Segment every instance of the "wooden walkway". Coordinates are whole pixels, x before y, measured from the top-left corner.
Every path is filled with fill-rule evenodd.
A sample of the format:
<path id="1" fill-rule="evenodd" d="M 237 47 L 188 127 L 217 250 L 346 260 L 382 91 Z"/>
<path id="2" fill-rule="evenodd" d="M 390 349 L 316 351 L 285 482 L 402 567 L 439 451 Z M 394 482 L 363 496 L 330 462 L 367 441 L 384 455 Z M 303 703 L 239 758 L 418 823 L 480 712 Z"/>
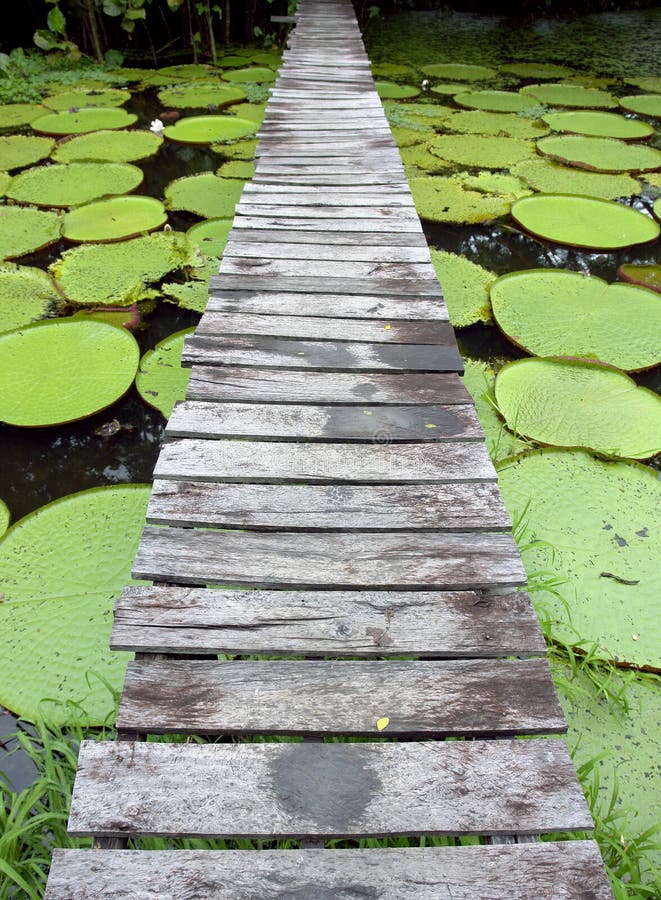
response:
<path id="1" fill-rule="evenodd" d="M 472 403 L 458 376 L 463 368 L 397 151 L 377 95 L 349 0 L 299 0 L 298 20 L 261 129 L 256 177 L 245 188 L 207 311 L 184 353 L 193 370 L 188 393 L 170 419 L 133 575 L 154 581 L 153 587 L 128 587 L 117 604 L 112 647 L 134 650 L 118 714 L 118 741 L 83 744 L 71 810 L 70 833 L 95 836 L 95 850 L 55 851 L 47 898 L 464 898 L 610 898 L 597 846 L 588 840 L 538 842 L 536 835 L 592 829 L 589 813 L 561 734 L 566 729 L 528 596 L 514 591 L 525 576 Z M 124 849 L 127 839 L 145 835 L 300 841 L 301 849 L 148 852 Z M 481 836 L 476 846 L 358 849 L 362 838 Z M 215 736 L 215 742 L 145 742 L 153 734 Z"/>

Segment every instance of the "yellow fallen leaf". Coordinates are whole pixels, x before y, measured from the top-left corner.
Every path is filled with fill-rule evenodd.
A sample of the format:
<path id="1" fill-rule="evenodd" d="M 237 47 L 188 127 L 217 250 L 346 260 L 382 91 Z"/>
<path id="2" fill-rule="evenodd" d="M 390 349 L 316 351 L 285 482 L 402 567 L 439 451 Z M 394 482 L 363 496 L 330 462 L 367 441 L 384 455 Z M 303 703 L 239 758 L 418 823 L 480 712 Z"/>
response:
<path id="1" fill-rule="evenodd" d="M 376 725 L 378 731 L 382 731 L 387 728 L 390 722 L 389 717 L 382 717 L 377 720 Z"/>
<path id="2" fill-rule="evenodd" d="M 426 423 L 425 426 L 428 429 L 433 429 L 437 427 L 437 425 L 433 423 Z"/>
<path id="3" fill-rule="evenodd" d="M 389 330 L 391 329 L 391 325 L 390 324 L 386 324 L 384 327 L 385 330 Z"/>

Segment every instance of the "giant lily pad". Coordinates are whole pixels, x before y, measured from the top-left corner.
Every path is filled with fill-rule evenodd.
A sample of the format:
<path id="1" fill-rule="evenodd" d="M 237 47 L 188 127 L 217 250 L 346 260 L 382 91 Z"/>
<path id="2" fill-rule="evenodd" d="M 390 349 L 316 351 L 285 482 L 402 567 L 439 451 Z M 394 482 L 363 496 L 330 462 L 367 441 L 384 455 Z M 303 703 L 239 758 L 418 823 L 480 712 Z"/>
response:
<path id="1" fill-rule="evenodd" d="M 443 123 L 444 127 L 454 132 L 504 136 L 527 139 L 542 137 L 548 134 L 549 130 L 547 126 L 538 121 L 510 113 L 502 113 L 479 110 L 467 110 L 456 112 L 446 118 Z"/>
<path id="2" fill-rule="evenodd" d="M 109 406 L 125 393 L 133 382 L 139 359 L 139 349 L 135 339 L 127 330 L 93 320 L 58 319 L 34 324 L 0 336 L 0 421 L 24 427 L 46 426 L 78 420 Z"/>
<path id="3" fill-rule="evenodd" d="M 209 148 L 213 152 L 230 159 L 243 160 L 254 160 L 258 142 L 256 138 L 244 138 L 227 144 L 221 143 L 212 143 Z"/>
<path id="4" fill-rule="evenodd" d="M 195 331 L 194 327 L 173 334 L 157 344 L 153 350 L 147 351 L 141 359 L 136 381 L 138 392 L 147 403 L 156 408 L 168 419 L 176 403 L 184 399 L 192 370 L 181 367 L 181 358 L 185 337 Z"/>
<path id="5" fill-rule="evenodd" d="M 131 583 L 130 570 L 144 522 L 150 487 L 145 485 L 115 485 L 72 494 L 42 507 L 14 524 L 0 542 L 1 588 L 5 596 L 0 608 L 0 703 L 21 716 L 35 721 L 43 715 L 59 724 L 102 725 L 115 711 L 115 701 L 110 691 L 120 691 L 128 655 L 108 651 L 113 602 L 125 584 Z"/>
<path id="6" fill-rule="evenodd" d="M 274 82 L 277 79 L 275 73 L 270 69 L 263 67 L 250 67 L 241 69 L 225 70 L 223 73 L 224 80 L 240 83 L 254 83 L 261 84 Z"/>
<path id="7" fill-rule="evenodd" d="M 188 80 L 194 80 L 198 79 L 203 80 L 214 76 L 214 69 L 206 64 L 179 64 L 163 67 L 157 70 L 158 74 L 168 78 Z"/>
<path id="8" fill-rule="evenodd" d="M 225 85 L 218 81 L 210 83 L 199 82 L 194 84 L 186 84 L 178 85 L 158 91 L 158 100 L 165 106 L 177 108 L 207 108 L 211 107 L 220 108 L 245 100 L 246 94 L 242 89 L 232 85 Z"/>
<path id="9" fill-rule="evenodd" d="M 618 270 L 618 278 L 631 283 L 648 288 L 657 292 L 661 292 L 661 265 L 645 265 L 623 264 Z"/>
<path id="10" fill-rule="evenodd" d="M 531 159 L 535 152 L 533 143 L 514 138 L 468 134 L 450 135 L 439 135 L 430 145 L 431 151 L 444 159 L 467 166 L 489 168 L 506 168 L 524 159 Z"/>
<path id="11" fill-rule="evenodd" d="M 465 188 L 461 177 L 446 177 L 430 176 L 410 179 L 410 186 L 418 215 L 422 218 L 430 221 L 460 224 L 473 224 L 492 220 L 507 214 L 511 208 L 512 197 L 487 194 Z"/>
<path id="12" fill-rule="evenodd" d="M 70 211 L 64 216 L 62 233 L 65 238 L 74 242 L 96 241 L 100 242 L 115 241 L 136 236 L 160 228 L 167 220 L 167 214 L 163 205 L 159 200 L 146 196 L 117 197 L 86 204 Z"/>
<path id="13" fill-rule="evenodd" d="M 393 82 L 381 81 L 376 81 L 375 86 L 381 99 L 401 99 L 417 97 L 420 93 L 420 89 L 412 85 L 398 84 Z"/>
<path id="14" fill-rule="evenodd" d="M 494 315 L 499 326 L 514 343 L 535 356 L 564 356 L 591 357 L 629 371 L 651 367 L 661 362 L 661 298 L 643 288 L 620 283 L 610 284 L 597 277 L 587 277 L 576 272 L 559 269 L 536 269 L 506 274 L 491 284 L 490 293 Z"/>
<path id="15" fill-rule="evenodd" d="M 491 90 L 460 92 L 453 97 L 458 105 L 472 109 L 485 111 L 519 113 L 524 111 L 535 105 L 535 101 L 521 94 L 512 92 Z"/>
<path id="16" fill-rule="evenodd" d="M 220 177 L 238 179 L 245 181 L 252 179 L 255 174 L 256 165 L 254 161 L 240 160 L 229 160 L 224 163 L 214 173 Z"/>
<path id="17" fill-rule="evenodd" d="M 25 125 L 30 124 L 38 118 L 43 116 L 48 112 L 47 108 L 41 105 L 35 104 L 16 103 L 14 104 L 0 105 L 0 130 L 7 129 L 13 129 Z"/>
<path id="18" fill-rule="evenodd" d="M 614 249 L 648 242 L 658 238 L 660 231 L 658 224 L 650 217 L 633 209 L 614 202 L 579 196 L 551 194 L 520 198 L 512 207 L 512 215 L 521 226 L 531 233 L 555 242 L 591 249 Z"/>
<path id="19" fill-rule="evenodd" d="M 241 119 L 253 122 L 259 125 L 263 122 L 266 110 L 266 103 L 239 103 L 228 109 L 229 113 L 236 116 Z"/>
<path id="20" fill-rule="evenodd" d="M 80 134 L 105 129 L 111 130 L 125 128 L 137 122 L 137 116 L 121 108 L 88 108 L 73 112 L 69 111 L 54 113 L 42 116 L 30 123 L 33 130 L 43 134 L 54 135 Z"/>
<path id="21" fill-rule="evenodd" d="M 386 115 L 391 124 L 409 127 L 424 126 L 433 128 L 439 126 L 454 111 L 448 107 L 436 103 L 410 102 L 404 103 L 396 101 L 390 101 L 383 104 Z"/>
<path id="22" fill-rule="evenodd" d="M 244 182 L 234 179 L 221 178 L 211 173 L 204 173 L 174 180 L 165 189 L 166 208 L 173 210 L 185 210 L 206 218 L 233 218 L 235 206 L 239 201 L 243 188 Z"/>
<path id="23" fill-rule="evenodd" d="M 452 167 L 451 163 L 438 157 L 430 151 L 428 143 L 424 145 L 417 145 L 401 148 L 400 154 L 403 164 L 407 167 L 416 167 L 416 169 L 430 174 L 437 173 Z M 417 172 L 418 175 L 422 173 Z"/>
<path id="24" fill-rule="evenodd" d="M 187 234 L 192 244 L 196 246 L 205 256 L 220 258 L 224 251 L 233 222 L 232 218 L 223 218 L 219 219 L 210 219 L 196 224 L 189 229 Z"/>
<path id="25" fill-rule="evenodd" d="M 441 284 L 451 323 L 456 327 L 463 327 L 480 322 L 492 322 L 491 306 L 489 299 L 489 287 L 496 277 L 495 273 L 489 271 L 461 256 L 448 252 L 431 249 L 431 258 L 437 276 Z"/>
<path id="26" fill-rule="evenodd" d="M 151 286 L 170 272 L 190 264 L 194 258 L 194 253 L 185 235 L 174 232 L 156 234 L 111 244 L 86 244 L 68 251 L 51 268 L 52 274 L 70 302 L 77 305 L 94 306 L 128 306 L 141 300 L 157 296 L 158 292 Z"/>
<path id="27" fill-rule="evenodd" d="M 612 139 L 574 135 L 553 135 L 539 140 L 537 146 L 539 151 L 547 156 L 572 165 L 596 171 L 609 172 L 635 171 L 639 172 L 650 171 L 661 168 L 661 151 L 649 146 L 629 143 Z"/>
<path id="28" fill-rule="evenodd" d="M 550 358 L 529 358 L 508 363 L 498 374 L 495 387 L 496 403 L 510 429 L 541 444 L 563 447 L 583 447 L 609 456 L 646 459 L 661 451 L 661 399 L 651 391 L 637 386 L 634 381 L 620 371 L 601 364 L 577 360 Z"/>
<path id="29" fill-rule="evenodd" d="M 461 92 L 466 93 L 471 92 L 472 86 L 468 84 L 461 84 L 454 82 L 440 82 L 433 85 L 430 89 L 431 93 L 442 96 L 454 95 Z"/>
<path id="30" fill-rule="evenodd" d="M 661 94 L 644 94 L 642 95 L 634 95 L 621 98 L 619 102 L 622 109 L 642 115 L 657 118 L 661 118 Z"/>
<path id="31" fill-rule="evenodd" d="M 647 123 L 637 119 L 632 119 L 618 114 L 601 111 L 586 110 L 574 111 L 552 112 L 542 116 L 543 121 L 554 131 L 566 132 L 596 137 L 611 138 L 616 138 L 624 140 L 638 140 L 647 138 L 654 133 L 654 128 Z"/>
<path id="32" fill-rule="evenodd" d="M 625 83 L 635 86 L 644 91 L 661 95 L 661 76 L 657 76 L 627 77 L 624 78 Z"/>
<path id="33" fill-rule="evenodd" d="M 436 134 L 431 127 L 419 126 L 415 128 L 410 128 L 392 125 L 391 132 L 394 139 L 399 148 L 418 145 L 425 142 L 429 136 Z"/>
<path id="34" fill-rule="evenodd" d="M 464 385 L 472 396 L 480 423 L 485 435 L 486 446 L 492 460 L 496 464 L 516 454 L 528 449 L 528 444 L 516 437 L 507 427 L 495 409 L 494 388 L 496 374 L 493 368 L 481 360 L 464 359 L 464 373 L 462 378 Z"/>
<path id="35" fill-rule="evenodd" d="M 164 283 L 161 288 L 163 296 L 166 301 L 176 303 L 182 308 L 203 313 L 208 305 L 209 297 L 209 287 L 210 277 L 218 273 L 218 259 L 214 257 L 203 257 L 202 265 L 198 264 L 191 270 L 191 276 L 186 282 L 172 282 Z"/>
<path id="36" fill-rule="evenodd" d="M 501 65 L 500 70 L 506 73 L 515 75 L 521 78 L 533 78 L 542 80 L 549 79 L 564 78 L 573 74 L 573 70 L 565 66 L 548 63 L 538 63 L 522 62 L 517 63 Z"/>
<path id="37" fill-rule="evenodd" d="M 526 85 L 521 88 L 521 93 L 530 95 L 540 103 L 553 106 L 589 108 L 616 108 L 619 102 L 609 93 L 599 89 L 560 83 Z"/>
<path id="38" fill-rule="evenodd" d="M 4 535 L 9 525 L 11 519 L 11 515 L 9 509 L 5 503 L 0 498 L 0 537 Z"/>
<path id="39" fill-rule="evenodd" d="M 541 450 L 524 455 L 499 470 L 499 485 L 510 515 L 525 526 L 521 551 L 526 570 L 560 582 L 555 590 L 534 591 L 535 601 L 553 618 L 564 624 L 570 615 L 573 629 L 553 629 L 572 644 L 579 638 L 595 642 L 597 655 L 639 665 L 661 666 L 657 602 L 661 591 L 661 570 L 658 565 L 659 515 L 661 504 L 661 482 L 656 471 L 636 463 L 604 462 L 582 451 Z"/>
<path id="40" fill-rule="evenodd" d="M 115 162 L 120 163 L 140 160 L 155 155 L 163 142 L 162 136 L 148 131 L 117 131 L 101 130 L 67 139 L 59 143 L 52 155 L 53 159 L 60 163 L 92 161 L 97 162 Z"/>
<path id="41" fill-rule="evenodd" d="M 23 135 L 11 135 L 0 138 L 0 170 L 11 170 L 34 164 L 49 155 L 55 143 L 49 138 Z"/>
<path id="42" fill-rule="evenodd" d="M 0 206 L 0 259 L 9 259 L 16 258 L 41 249 L 58 240 L 60 236 L 61 222 L 60 216 L 56 212 L 38 210 L 33 208 L 16 206 Z"/>
<path id="43" fill-rule="evenodd" d="M 39 166 L 25 170 L 15 176 L 8 192 L 8 196 L 15 200 L 40 206 L 59 207 L 68 207 L 88 202 L 99 197 L 114 194 L 122 194 L 133 190 L 139 186 L 144 177 L 141 169 L 134 165 L 117 163 L 73 163 L 47 166 Z"/>
<path id="44" fill-rule="evenodd" d="M 5 263 L 0 266 L 0 333 L 13 330 L 47 316 L 56 306 L 61 305 L 61 297 L 52 281 L 44 271 L 38 268 L 21 266 Z"/>
<path id="45" fill-rule="evenodd" d="M 235 140 L 254 133 L 257 129 L 257 123 L 231 116 L 211 115 L 205 116 L 188 117 L 179 120 L 173 125 L 165 127 L 164 132 L 165 137 L 173 141 L 182 143 L 199 144 Z"/>
<path id="46" fill-rule="evenodd" d="M 559 193 L 580 195 L 608 200 L 641 194 L 641 184 L 628 174 L 610 174 L 594 172 L 562 165 L 546 158 L 536 158 L 518 163 L 511 169 L 512 173 L 526 181 L 532 188 L 543 193 L 555 194 Z"/>
<path id="47" fill-rule="evenodd" d="M 426 65 L 421 67 L 421 71 L 430 76 L 445 79 L 459 81 L 483 81 L 495 77 L 497 73 L 495 69 L 483 66 L 458 63 L 440 63 Z"/>
<path id="48" fill-rule="evenodd" d="M 45 98 L 42 103 L 51 110 L 61 111 L 84 108 L 109 108 L 121 106 L 131 98 L 130 91 L 119 89 L 107 88 L 102 90 L 70 91 L 56 94 Z"/>

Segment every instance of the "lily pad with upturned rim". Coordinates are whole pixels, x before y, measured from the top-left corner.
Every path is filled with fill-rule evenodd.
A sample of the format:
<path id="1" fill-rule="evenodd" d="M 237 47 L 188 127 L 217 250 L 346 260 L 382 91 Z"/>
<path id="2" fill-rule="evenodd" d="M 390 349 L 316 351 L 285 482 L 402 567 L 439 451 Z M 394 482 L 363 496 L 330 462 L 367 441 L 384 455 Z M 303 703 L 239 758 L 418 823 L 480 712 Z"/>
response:
<path id="1" fill-rule="evenodd" d="M 256 165 L 254 161 L 242 160 L 229 160 L 221 165 L 216 171 L 215 174 L 220 177 L 236 179 L 240 179 L 244 181 L 248 181 L 254 177 Z"/>
<path id="2" fill-rule="evenodd" d="M 5 263 L 0 265 L 0 333 L 11 331 L 48 316 L 53 310 L 62 305 L 62 299 L 53 282 L 43 270 L 33 267 Z"/>
<path id="3" fill-rule="evenodd" d="M 654 128 L 647 123 L 640 120 L 629 118 L 615 113 L 591 110 L 571 111 L 552 112 L 542 116 L 543 121 L 554 131 L 565 132 L 603 138 L 614 138 L 624 140 L 638 140 L 647 138 L 654 134 Z"/>
<path id="4" fill-rule="evenodd" d="M 513 205 L 511 211 L 514 218 L 524 229 L 542 238 L 567 245 L 600 250 L 616 249 L 649 242 L 657 238 L 660 232 L 659 225 L 650 217 L 634 209 L 614 202 L 576 195 L 540 194 L 517 200 Z"/>
<path id="5" fill-rule="evenodd" d="M 538 157 L 515 164 L 511 169 L 512 173 L 526 182 L 536 191 L 552 194 L 573 194 L 608 200 L 639 195 L 642 188 L 641 183 L 626 173 L 616 174 L 594 172 L 573 167 L 564 166 L 547 158 Z"/>
<path id="6" fill-rule="evenodd" d="M 170 335 L 144 354 L 141 360 L 136 378 L 136 387 L 141 396 L 147 403 L 160 411 L 167 420 L 170 416 L 177 401 L 184 400 L 191 372 L 190 368 L 183 368 L 180 363 L 185 337 L 195 332 L 193 327 Z"/>
<path id="7" fill-rule="evenodd" d="M 523 62 L 521 63 L 505 64 L 500 66 L 500 71 L 523 78 L 552 79 L 568 77 L 574 74 L 574 70 L 568 67 L 560 65 L 548 63 L 537 63 Z"/>
<path id="8" fill-rule="evenodd" d="M 649 146 L 611 139 L 576 135 L 551 135 L 540 140 L 537 144 L 538 150 L 545 155 L 564 163 L 591 170 L 611 173 L 652 171 L 661 168 L 661 150 Z"/>
<path id="9" fill-rule="evenodd" d="M 187 80 L 203 80 L 214 76 L 215 70 L 209 65 L 193 63 L 189 64 L 177 64 L 164 67 L 158 69 L 157 73 L 166 78 L 172 78 Z"/>
<path id="10" fill-rule="evenodd" d="M 42 427 L 79 420 L 111 405 L 127 391 L 134 379 L 139 359 L 139 349 L 135 339 L 127 330 L 94 320 L 80 321 L 58 319 L 39 323 L 0 335 L 0 421 L 20 427 Z"/>
<path id="11" fill-rule="evenodd" d="M 459 328 L 464 327 L 480 322 L 489 323 L 493 321 L 489 296 L 489 286 L 497 278 L 496 274 L 483 268 L 464 257 L 453 253 L 431 249 L 431 260 L 442 287 L 452 326 Z"/>
<path id="12" fill-rule="evenodd" d="M 130 484 L 96 488 L 61 498 L 37 510 L 15 523 L 0 541 L 1 588 L 5 596 L 0 608 L 0 703 L 22 717 L 36 722 L 45 714 L 49 721 L 59 724 L 101 725 L 114 715 L 116 704 L 112 692 L 120 692 L 128 655 L 110 651 L 108 647 L 113 602 L 125 584 L 131 583 L 130 571 L 144 522 L 150 486 Z"/>
<path id="13" fill-rule="evenodd" d="M 442 121 L 445 128 L 455 132 L 505 136 L 517 138 L 528 139 L 543 137 L 549 133 L 549 128 L 542 122 L 524 117 L 511 113 L 502 113 L 480 110 L 465 110 L 453 113 Z"/>
<path id="14" fill-rule="evenodd" d="M 17 103 L 13 104 L 0 105 L 0 130 L 12 129 L 30 124 L 39 118 L 45 115 L 49 112 L 47 108 L 38 104 Z"/>
<path id="15" fill-rule="evenodd" d="M 85 203 L 100 197 L 115 194 L 123 194 L 135 190 L 141 183 L 144 177 L 142 170 L 137 166 L 121 163 L 72 163 L 46 166 L 37 166 L 20 172 L 14 177 L 8 195 L 18 202 L 50 207 L 70 207 Z"/>
<path id="16" fill-rule="evenodd" d="M 547 105 L 554 106 L 589 108 L 617 108 L 618 102 L 611 94 L 602 90 L 575 85 L 559 83 L 548 83 L 527 85 L 521 88 L 521 93 L 529 95 L 539 102 Z"/>
<path id="17" fill-rule="evenodd" d="M 180 109 L 189 109 L 214 107 L 221 108 L 246 100 L 246 95 L 243 90 L 233 85 L 228 85 L 217 81 L 212 83 L 201 82 L 192 84 L 183 84 L 164 89 L 158 92 L 158 99 L 165 106 Z"/>
<path id="18" fill-rule="evenodd" d="M 600 278 L 562 269 L 532 269 L 504 274 L 490 285 L 491 304 L 498 326 L 517 346 L 536 356 L 570 356 L 596 359 L 628 371 L 650 368 L 661 362 L 661 298 L 644 288 L 622 283 L 609 284 Z"/>
<path id="19" fill-rule="evenodd" d="M 460 63 L 436 63 L 422 66 L 421 71 L 427 75 L 438 78 L 459 81 L 484 81 L 494 78 L 497 74 L 496 70 L 490 67 Z"/>
<path id="20" fill-rule="evenodd" d="M 461 84 L 454 82 L 444 82 L 440 83 L 437 83 L 431 86 L 430 91 L 433 94 L 445 97 L 461 92 L 470 92 L 473 87 L 469 84 Z"/>
<path id="21" fill-rule="evenodd" d="M 652 290 L 657 292 L 661 292 L 661 265 L 646 265 L 624 264 L 618 268 L 618 278 L 623 280 Z"/>
<path id="22" fill-rule="evenodd" d="M 137 122 L 137 116 L 121 108 L 92 108 L 82 109 L 76 112 L 59 112 L 41 116 L 30 123 L 33 130 L 46 135 L 57 135 L 80 134 L 105 129 L 111 130 L 129 127 Z"/>
<path id="23" fill-rule="evenodd" d="M 233 222 L 232 218 L 221 218 L 217 219 L 210 219 L 193 225 L 187 232 L 189 240 L 206 256 L 218 258 L 222 256 Z"/>
<path id="24" fill-rule="evenodd" d="M 481 360 L 465 359 L 462 380 L 473 399 L 480 424 L 484 432 L 487 449 L 494 464 L 523 451 L 529 449 L 529 445 L 511 433 L 495 409 L 494 388 L 496 372 L 489 364 Z"/>
<path id="25" fill-rule="evenodd" d="M 485 111 L 518 113 L 523 112 L 535 105 L 535 101 L 527 97 L 515 92 L 488 90 L 482 91 L 473 91 L 458 93 L 453 98 L 458 105 L 466 108 Z"/>
<path id="26" fill-rule="evenodd" d="M 179 143 L 192 144 L 204 144 L 223 141 L 232 141 L 255 133 L 258 124 L 235 117 L 222 115 L 187 117 L 179 120 L 173 125 L 166 127 L 163 132 L 166 138 Z"/>
<path id="27" fill-rule="evenodd" d="M 62 140 L 52 154 L 52 158 L 60 163 L 79 162 L 110 162 L 125 163 L 145 159 L 156 154 L 163 142 L 163 137 L 148 131 L 129 130 L 125 131 L 101 130 Z"/>
<path id="28" fill-rule="evenodd" d="M 271 69 L 263 67 L 247 67 L 247 68 L 228 70 L 223 70 L 223 79 L 227 81 L 241 83 L 253 83 L 260 84 L 271 83 L 276 80 L 276 75 Z"/>
<path id="29" fill-rule="evenodd" d="M 214 257 L 203 257 L 203 262 L 193 267 L 187 282 L 173 282 L 165 283 L 160 287 L 164 298 L 167 302 L 175 303 L 181 308 L 203 313 L 208 305 L 209 297 L 209 288 L 210 276 L 218 274 L 219 260 Z"/>
<path id="30" fill-rule="evenodd" d="M 60 111 L 83 108 L 109 108 L 121 106 L 130 100 L 131 96 L 129 91 L 113 88 L 107 88 L 100 90 L 85 90 L 69 91 L 52 95 L 43 99 L 43 104 L 51 110 Z"/>
<path id="31" fill-rule="evenodd" d="M 54 146 L 54 141 L 49 138 L 30 135 L 9 135 L 0 137 L 0 169 L 7 171 L 31 165 L 49 156 Z"/>
<path id="32" fill-rule="evenodd" d="M 420 93 L 420 89 L 414 86 L 384 81 L 376 81 L 375 86 L 378 94 L 381 99 L 401 99 L 417 97 Z"/>
<path id="33" fill-rule="evenodd" d="M 444 159 L 466 166 L 497 169 L 506 168 L 522 160 L 533 158 L 535 154 L 534 145 L 530 142 L 515 138 L 469 134 L 444 134 L 436 137 L 430 144 L 430 151 Z"/>
<path id="34" fill-rule="evenodd" d="M 167 220 L 167 214 L 163 205 L 159 200 L 146 196 L 121 196 L 86 204 L 78 207 L 65 214 L 63 222 L 62 234 L 66 239 L 76 242 L 102 242 L 115 241 L 133 237 L 160 228 Z"/>
<path id="35" fill-rule="evenodd" d="M 4 205 L 0 207 L 0 260 L 17 258 L 44 248 L 58 240 L 61 232 L 61 219 L 58 213 L 37 209 L 30 207 Z"/>
<path id="36" fill-rule="evenodd" d="M 255 103 L 241 102 L 231 107 L 227 110 L 229 114 L 234 115 L 241 119 L 261 125 L 264 119 L 266 111 L 266 103 Z"/>
<path id="37" fill-rule="evenodd" d="M 640 94 L 620 98 L 619 103 L 622 109 L 641 115 L 656 118 L 661 118 L 661 94 Z"/>
<path id="38" fill-rule="evenodd" d="M 203 173 L 198 175 L 188 176 L 174 180 L 165 189 L 165 204 L 167 209 L 188 211 L 205 218 L 226 218 L 234 216 L 234 210 L 240 199 L 244 184 L 242 180 L 221 178 L 211 173 Z"/>
<path id="39" fill-rule="evenodd" d="M 543 445 L 587 449 L 609 456 L 648 460 L 661 450 L 661 399 L 651 391 L 641 387 L 621 371 L 603 364 L 573 359 L 548 357 L 517 360 L 503 367 L 496 377 L 495 396 L 499 411 L 512 431 Z"/>

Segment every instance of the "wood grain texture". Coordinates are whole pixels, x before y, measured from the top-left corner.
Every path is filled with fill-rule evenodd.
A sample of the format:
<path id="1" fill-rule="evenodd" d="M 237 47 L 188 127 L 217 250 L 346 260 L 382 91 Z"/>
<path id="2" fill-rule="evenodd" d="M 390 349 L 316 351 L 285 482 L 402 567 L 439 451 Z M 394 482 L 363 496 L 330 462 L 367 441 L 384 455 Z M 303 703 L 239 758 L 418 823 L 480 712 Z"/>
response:
<path id="1" fill-rule="evenodd" d="M 425 247 L 396 246 L 396 243 L 391 244 L 371 245 L 356 241 L 351 244 L 309 243 L 300 244 L 295 241 L 286 242 L 252 241 L 242 241 L 240 231 L 237 238 L 230 237 L 223 254 L 224 257 L 232 257 L 266 259 L 285 259 L 294 258 L 300 260 L 365 261 L 375 263 L 421 263 L 430 264 L 429 250 Z"/>
<path id="2" fill-rule="evenodd" d="M 413 263 L 367 262 L 351 260 L 315 260 L 312 268 L 309 260 L 293 258 L 285 259 L 274 259 L 223 255 L 220 268 L 220 278 L 230 275 L 267 275 L 293 277 L 307 277 L 313 267 L 315 279 L 379 279 L 412 282 L 410 293 L 415 293 L 418 284 L 422 290 L 431 288 L 435 291 L 439 290 L 434 270 L 430 263 Z"/>
<path id="3" fill-rule="evenodd" d="M 324 252 L 338 245 L 352 251 L 356 250 L 365 253 L 364 247 L 371 248 L 366 242 L 366 236 L 359 233 L 326 231 L 318 232 L 302 231 L 289 229 L 285 231 L 276 229 L 272 230 L 256 228 L 242 229 L 233 227 L 229 236 L 233 246 L 234 241 L 245 246 L 252 245 L 258 248 L 267 244 L 288 244 L 292 248 L 290 252 L 298 253 L 309 252 Z M 379 239 L 371 237 L 372 247 L 376 241 L 380 241 L 384 250 L 395 246 L 424 254 L 428 250 L 426 240 L 421 232 L 399 232 L 380 233 Z M 318 245 L 311 248 L 300 245 Z"/>
<path id="4" fill-rule="evenodd" d="M 529 598 L 522 591 L 497 595 L 476 592 L 276 591 L 232 591 L 157 585 L 126 587 L 116 602 L 111 643 L 112 649 L 159 653 L 206 653 L 215 654 L 372 657 L 388 655 L 439 658 L 494 657 L 512 655 L 543 656 L 547 649 Z"/>
<path id="5" fill-rule="evenodd" d="M 263 211 L 254 216 L 247 213 L 235 217 L 232 229 L 266 229 L 277 230 L 281 229 L 313 232 L 318 231 L 326 232 L 333 229 L 338 233 L 342 232 L 365 235 L 366 239 L 373 239 L 374 234 L 392 233 L 395 228 L 399 234 L 410 233 L 419 235 L 423 234 L 419 220 L 411 218 L 394 220 L 367 218 L 363 216 L 358 216 L 347 219 L 332 218 L 322 212 L 315 216 L 265 215 Z"/>
<path id="6" fill-rule="evenodd" d="M 592 821 L 563 740 L 520 740 L 495 741 L 331 744 L 220 744 L 210 745 L 83 741 L 68 825 L 72 835 L 127 835 L 135 834 L 266 838 L 385 836 L 401 834 L 458 834 L 541 833 L 592 828 Z"/>
<path id="7" fill-rule="evenodd" d="M 394 533 L 308 533 L 222 532 L 148 526 L 144 530 L 132 568 L 133 578 L 198 585 L 347 589 L 352 588 L 412 589 L 468 589 L 517 586 L 526 583 L 526 575 L 513 539 L 507 534 L 467 534 L 412 532 Z"/>
<path id="8" fill-rule="evenodd" d="M 211 291 L 218 287 L 223 290 L 246 290 L 256 292 L 290 292 L 330 294 L 351 294 L 372 296 L 382 294 L 394 296 L 404 296 L 417 299 L 423 297 L 435 298 L 441 301 L 443 297 L 441 288 L 437 280 L 431 278 L 417 279 L 377 276 L 360 278 L 356 277 L 321 277 L 314 275 L 292 276 L 281 275 L 269 276 L 262 273 L 254 272 L 250 274 L 239 274 L 225 273 L 211 278 Z"/>

